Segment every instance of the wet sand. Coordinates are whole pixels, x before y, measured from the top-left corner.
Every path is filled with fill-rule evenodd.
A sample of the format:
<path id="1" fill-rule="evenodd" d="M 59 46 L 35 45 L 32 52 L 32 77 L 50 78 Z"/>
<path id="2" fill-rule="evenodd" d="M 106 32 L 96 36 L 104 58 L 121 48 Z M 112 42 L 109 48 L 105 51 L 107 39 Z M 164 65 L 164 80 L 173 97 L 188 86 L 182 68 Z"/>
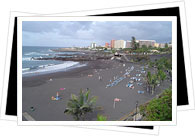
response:
<path id="1" fill-rule="evenodd" d="M 127 88 L 126 85 L 131 79 L 128 77 L 121 81 L 118 85 L 111 87 L 106 88 L 106 86 L 113 78 L 115 76 L 121 77 L 125 72 L 128 67 L 134 66 L 134 70 L 130 73 L 131 77 L 135 77 L 136 75 L 141 73 L 135 70 L 141 70 L 140 67 L 145 65 L 138 64 L 126 63 L 124 67 L 122 63 L 115 61 L 107 60 L 103 61 L 91 62 L 86 66 L 74 69 L 69 71 L 37 76 L 27 77 L 23 78 L 23 99 L 22 97 L 23 105 L 23 113 L 26 112 L 33 117 L 36 121 L 70 121 L 74 120 L 71 115 L 64 114 L 67 103 L 72 93 L 78 95 L 80 90 L 81 89 L 85 90 L 87 87 L 91 91 L 91 95 L 97 96 L 96 106 L 100 108 L 98 108 L 92 113 L 87 114 L 86 120 L 93 121 L 97 120 L 97 114 L 107 116 L 107 120 L 117 120 L 134 110 L 136 102 L 137 100 L 139 105 L 144 103 L 149 100 L 153 98 L 169 85 L 170 83 L 166 80 L 159 88 L 158 86 L 154 95 L 148 94 L 146 91 L 145 85 L 140 86 L 134 83 L 135 88 L 133 89 Z M 62 99 L 58 101 L 52 101 L 51 98 L 52 96 L 56 96 L 57 90 Z M 121 102 L 117 102 L 114 110 L 113 106 L 113 102 L 114 98 L 118 98 L 123 100 Z M 142 90 L 146 92 L 143 94 L 138 94 L 137 91 Z M 141 74 L 141 83 L 144 83 L 143 78 L 144 74 Z M 102 82 L 98 80 L 99 75 L 103 77 Z M 35 111 L 31 111 L 30 108 L 32 105 L 35 109 Z M 64 90 L 60 91 L 59 88 L 67 88 Z M 89 77 L 90 74 L 94 75 L 91 77 Z M 49 81 L 50 78 L 53 81 Z"/>

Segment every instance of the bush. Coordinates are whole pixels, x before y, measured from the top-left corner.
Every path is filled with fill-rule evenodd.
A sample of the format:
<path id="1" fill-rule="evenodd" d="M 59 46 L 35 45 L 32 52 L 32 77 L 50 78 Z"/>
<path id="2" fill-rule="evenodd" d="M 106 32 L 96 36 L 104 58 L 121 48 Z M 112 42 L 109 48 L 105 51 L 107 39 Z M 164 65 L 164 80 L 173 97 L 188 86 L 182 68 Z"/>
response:
<path id="1" fill-rule="evenodd" d="M 102 115 L 97 115 L 97 121 L 106 121 L 107 119 L 107 117 Z"/>
<path id="2" fill-rule="evenodd" d="M 143 106 L 144 105 L 140 106 L 140 113 L 143 115 L 144 119 L 144 120 L 149 121 L 171 121 L 172 119 L 172 92 L 171 88 L 164 90 L 164 92 L 158 97 L 160 98 L 156 98 L 150 101 L 147 105 Z"/>

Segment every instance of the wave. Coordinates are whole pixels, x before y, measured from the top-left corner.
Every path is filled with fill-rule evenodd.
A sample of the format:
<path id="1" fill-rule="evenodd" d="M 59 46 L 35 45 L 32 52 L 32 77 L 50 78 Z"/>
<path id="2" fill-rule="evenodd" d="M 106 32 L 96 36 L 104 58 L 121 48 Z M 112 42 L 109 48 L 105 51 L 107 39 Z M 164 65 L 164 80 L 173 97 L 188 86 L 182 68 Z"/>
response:
<path id="1" fill-rule="evenodd" d="M 26 57 L 21 59 L 23 60 L 21 61 L 31 61 L 32 60 L 31 57 Z"/>
<path id="2" fill-rule="evenodd" d="M 53 52 L 53 50 L 49 49 L 48 48 L 48 52 Z"/>
<path id="3" fill-rule="evenodd" d="M 22 71 L 29 71 L 31 69 L 29 68 L 22 68 Z"/>
<path id="4" fill-rule="evenodd" d="M 30 71 L 25 71 L 24 70 L 23 75 L 28 74 L 36 74 L 34 73 L 38 74 L 45 73 L 49 73 L 58 71 L 65 70 L 65 71 L 70 69 L 73 68 L 81 67 L 86 65 L 87 64 L 82 64 L 81 66 L 79 62 L 75 62 L 70 61 L 60 64 L 55 65 L 53 64 L 42 65 L 38 66 L 39 67 L 33 70 L 30 69 Z"/>
<path id="5" fill-rule="evenodd" d="M 49 66 L 53 66 L 55 64 L 46 64 L 48 65 L 43 65 L 37 66 L 40 68 L 45 68 Z"/>
<path id="6" fill-rule="evenodd" d="M 27 56 L 40 55 L 45 56 L 49 56 L 50 54 L 45 53 L 47 54 L 35 52 L 30 52 L 28 53 L 23 54 Z"/>
<path id="7" fill-rule="evenodd" d="M 40 60 L 36 60 L 31 57 L 24 57 L 23 56 L 22 61 L 42 61 Z M 38 58 L 43 58 L 41 56 Z"/>

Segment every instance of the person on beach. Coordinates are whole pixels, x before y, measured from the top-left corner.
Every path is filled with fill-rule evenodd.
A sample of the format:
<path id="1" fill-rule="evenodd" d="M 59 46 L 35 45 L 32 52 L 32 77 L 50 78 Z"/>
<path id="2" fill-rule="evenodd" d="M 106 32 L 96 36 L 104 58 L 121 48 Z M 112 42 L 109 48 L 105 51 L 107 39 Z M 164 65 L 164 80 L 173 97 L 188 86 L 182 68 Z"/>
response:
<path id="1" fill-rule="evenodd" d="M 100 75 L 99 78 L 100 82 L 102 79 L 102 77 Z"/>

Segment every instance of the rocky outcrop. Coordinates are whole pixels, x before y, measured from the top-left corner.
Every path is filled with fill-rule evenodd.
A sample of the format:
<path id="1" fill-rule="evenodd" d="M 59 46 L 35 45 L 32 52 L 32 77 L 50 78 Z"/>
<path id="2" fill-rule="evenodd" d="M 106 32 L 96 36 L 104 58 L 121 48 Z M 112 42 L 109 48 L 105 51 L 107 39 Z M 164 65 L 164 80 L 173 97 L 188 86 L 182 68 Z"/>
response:
<path id="1" fill-rule="evenodd" d="M 68 61 L 86 61 L 101 60 L 107 60 L 112 58 L 109 56 L 102 57 L 98 56 L 100 57 L 94 56 L 74 56 L 76 57 L 72 56 L 74 57 L 47 57 L 35 58 L 32 59 L 36 60 L 53 60 Z"/>

